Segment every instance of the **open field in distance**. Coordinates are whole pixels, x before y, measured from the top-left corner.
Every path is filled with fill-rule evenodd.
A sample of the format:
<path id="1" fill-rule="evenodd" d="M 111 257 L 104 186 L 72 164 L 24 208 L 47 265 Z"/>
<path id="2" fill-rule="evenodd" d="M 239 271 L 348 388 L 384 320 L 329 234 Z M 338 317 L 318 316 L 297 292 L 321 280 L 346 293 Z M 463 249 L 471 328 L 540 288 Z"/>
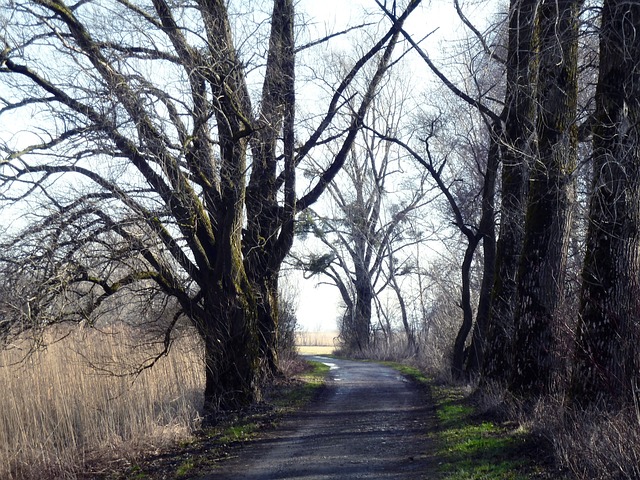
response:
<path id="1" fill-rule="evenodd" d="M 308 355 L 331 354 L 336 349 L 337 343 L 338 332 L 296 332 L 296 345 L 299 353 L 303 355 Z"/>

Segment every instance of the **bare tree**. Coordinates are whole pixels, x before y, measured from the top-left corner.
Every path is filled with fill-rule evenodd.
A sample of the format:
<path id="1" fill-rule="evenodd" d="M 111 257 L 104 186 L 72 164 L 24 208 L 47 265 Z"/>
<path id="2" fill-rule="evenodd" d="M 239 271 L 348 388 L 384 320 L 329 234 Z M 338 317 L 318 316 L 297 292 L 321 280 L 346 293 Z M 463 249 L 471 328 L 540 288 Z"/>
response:
<path id="1" fill-rule="evenodd" d="M 484 255 L 486 259 L 475 326 L 467 369 L 474 374 L 482 363 L 487 332 L 489 325 L 492 286 L 494 281 L 495 235 L 495 201 L 496 185 L 502 151 L 500 147 L 503 129 L 503 116 L 495 112 L 494 108 L 499 105 L 497 98 L 501 89 L 500 75 L 491 74 L 489 84 L 477 74 L 473 65 L 468 66 L 471 85 L 457 85 L 437 66 L 419 43 L 403 30 L 404 36 L 428 67 L 457 99 L 475 111 L 489 141 L 482 162 L 478 162 L 479 155 L 471 155 L 476 164 L 473 168 L 482 178 L 478 196 L 482 197 L 477 221 L 462 208 L 465 201 L 456 197 L 455 182 L 449 183 L 442 173 L 448 158 L 436 159 L 431 145 L 434 141 L 435 123 L 424 130 L 421 139 L 427 147 L 412 148 L 404 141 L 397 139 L 429 172 L 442 192 L 455 219 L 454 223 L 464 238 L 466 246 L 461 267 L 462 292 L 460 305 L 463 312 L 463 319 L 453 348 L 452 369 L 455 376 L 462 376 L 465 372 L 465 364 L 467 339 L 474 325 L 474 310 L 471 287 L 471 272 L 478 245 L 482 242 Z M 503 61 L 498 48 L 499 40 L 492 45 L 464 14 L 458 2 L 454 4 L 462 21 L 469 29 L 473 37 L 477 38 L 484 69 L 496 72 L 495 65 L 501 70 Z M 396 16 L 380 2 L 376 3 L 391 19 Z M 500 37 L 498 27 L 496 37 Z M 487 69 L 487 63 L 493 67 Z"/>
<path id="2" fill-rule="evenodd" d="M 410 229 L 409 218 L 430 200 L 424 178 L 419 175 L 409 181 L 403 160 L 393 144 L 379 137 L 394 135 L 398 130 L 404 115 L 403 102 L 393 103 L 380 99 L 381 93 L 365 120 L 366 128 L 355 145 L 338 181 L 329 187 L 329 198 L 336 213 L 325 215 L 311 211 L 307 227 L 324 246 L 323 253 L 314 252 L 302 262 L 309 275 L 322 274 L 338 288 L 346 308 L 341 323 L 341 337 L 347 351 L 360 352 L 366 350 L 371 339 L 374 301 L 405 268 L 397 262 L 389 263 L 391 258 L 398 258 L 399 252 L 420 240 L 407 233 Z M 396 83 L 388 93 L 392 99 L 398 95 Z"/>
<path id="3" fill-rule="evenodd" d="M 248 76 L 253 67 L 238 48 L 243 38 L 234 39 L 228 2 L 197 0 L 173 4 L 160 0 L 138 3 L 121 0 L 67 4 L 60 0 L 33 0 L 4 6 L 0 72 L 4 79 L 0 111 L 3 121 L 19 117 L 27 134 L 8 139 L 2 145 L 4 157 L 0 166 L 2 203 L 14 213 L 31 201 L 30 224 L 2 245 L 2 270 L 20 273 L 29 288 L 23 302 L 14 309 L 25 327 L 42 326 L 59 321 L 94 321 L 97 310 L 124 291 L 141 294 L 152 288 L 177 301 L 179 308 L 165 333 L 164 354 L 169 350 L 172 328 L 181 317 L 190 320 L 204 343 L 206 374 L 205 401 L 208 408 L 233 408 L 259 397 L 262 372 L 276 369 L 277 273 L 292 241 L 295 215 L 317 200 L 344 163 L 378 85 L 389 66 L 399 30 L 396 24 L 376 40 L 333 89 L 328 106 L 305 141 L 295 138 L 295 54 L 306 46 L 295 46 L 293 0 L 275 0 L 266 20 L 268 44 L 260 105 L 254 109 Z M 317 145 L 334 140 L 340 144 L 335 156 L 304 197 L 296 197 L 296 169 Z M 376 63 L 362 94 L 345 100 L 345 91 L 369 62 Z M 338 135 L 327 130 L 344 110 L 344 126 Z M 403 21 L 420 2 L 411 1 L 401 17 Z"/>

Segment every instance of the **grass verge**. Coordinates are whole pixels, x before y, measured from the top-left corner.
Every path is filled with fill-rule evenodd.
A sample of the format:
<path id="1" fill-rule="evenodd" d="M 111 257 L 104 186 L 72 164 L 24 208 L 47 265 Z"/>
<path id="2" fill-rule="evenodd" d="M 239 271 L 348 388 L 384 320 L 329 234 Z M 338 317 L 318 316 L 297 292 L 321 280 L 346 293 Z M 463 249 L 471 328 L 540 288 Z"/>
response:
<path id="1" fill-rule="evenodd" d="M 276 426 L 283 415 L 299 410 L 311 401 L 323 386 L 330 367 L 318 362 L 305 362 L 293 378 L 276 381 L 266 393 L 264 402 L 245 411 L 229 414 L 215 425 L 201 430 L 193 440 L 176 448 L 142 460 L 126 469 L 101 478 L 108 480 L 121 480 L 134 478 L 138 480 L 151 480 L 171 478 L 186 479 L 198 477 L 210 473 L 220 466 L 221 462 L 235 457 L 237 449 L 242 447 L 244 443 L 268 434 Z"/>
<path id="2" fill-rule="evenodd" d="M 441 459 L 440 470 L 445 480 L 470 480 L 491 479 L 518 480 L 539 477 L 542 473 L 531 453 L 537 451 L 530 434 L 513 422 L 501 420 L 493 420 L 479 413 L 463 389 L 450 386 L 433 386 L 432 391 L 439 427 L 436 433 L 438 440 L 438 455 Z"/>
<path id="3" fill-rule="evenodd" d="M 479 411 L 469 389 L 457 386 L 437 384 L 417 368 L 390 362 L 383 362 L 429 389 L 434 408 L 437 425 L 432 434 L 436 448 L 434 459 L 438 466 L 439 478 L 443 480 L 519 480 L 535 478 L 542 479 L 559 478 L 548 463 L 547 448 L 542 445 L 542 441 L 526 429 L 522 428 L 515 422 Z"/>

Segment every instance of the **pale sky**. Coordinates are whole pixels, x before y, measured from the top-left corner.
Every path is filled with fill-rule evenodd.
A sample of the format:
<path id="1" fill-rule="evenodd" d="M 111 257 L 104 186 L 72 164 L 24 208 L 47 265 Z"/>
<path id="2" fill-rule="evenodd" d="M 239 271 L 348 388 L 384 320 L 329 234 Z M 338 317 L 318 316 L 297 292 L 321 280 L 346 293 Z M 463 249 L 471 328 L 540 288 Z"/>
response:
<path id="1" fill-rule="evenodd" d="M 336 287 L 318 283 L 327 279 L 317 276 L 306 281 L 300 272 L 292 272 L 290 276 L 298 292 L 298 305 L 297 314 L 299 326 L 305 331 L 311 332 L 320 331 L 337 331 L 336 319 L 339 309 L 340 296 Z M 374 0 L 300 0 L 297 6 L 298 11 L 306 11 L 313 22 L 318 35 L 328 32 L 343 30 L 345 26 L 360 23 L 364 9 L 378 9 Z M 425 45 L 431 54 L 436 53 L 441 41 L 459 36 L 457 17 L 451 0 L 425 1 L 413 14 L 405 29 L 415 33 L 415 38 L 420 39 L 430 32 L 437 30 Z M 481 14 L 487 15 L 493 8 L 485 8 L 493 2 L 485 2 L 483 12 L 476 7 L 465 11 L 474 22 Z M 426 66 L 418 59 L 415 68 L 418 73 L 430 77 Z M 338 44 L 340 48 L 350 48 L 346 40 Z M 465 9 L 464 0 L 460 2 Z M 386 3 L 391 6 L 392 1 Z"/>

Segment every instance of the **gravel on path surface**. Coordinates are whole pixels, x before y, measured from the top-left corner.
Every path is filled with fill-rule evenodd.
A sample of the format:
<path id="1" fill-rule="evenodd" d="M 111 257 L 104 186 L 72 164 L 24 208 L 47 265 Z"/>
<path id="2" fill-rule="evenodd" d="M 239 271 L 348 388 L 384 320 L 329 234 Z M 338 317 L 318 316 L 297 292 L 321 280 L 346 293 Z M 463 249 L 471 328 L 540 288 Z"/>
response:
<path id="1" fill-rule="evenodd" d="M 432 445 L 428 435 L 435 424 L 432 407 L 425 391 L 393 369 L 376 363 L 349 361 L 316 356 L 310 358 L 330 365 L 331 369 L 326 388 L 318 398 L 302 411 L 283 420 L 276 430 L 263 438 L 249 443 L 239 451 L 238 458 L 222 463 L 219 468 L 200 480 L 276 480 L 283 479 L 326 480 L 375 479 L 379 480 L 398 479 L 406 480 L 435 478 Z"/>

